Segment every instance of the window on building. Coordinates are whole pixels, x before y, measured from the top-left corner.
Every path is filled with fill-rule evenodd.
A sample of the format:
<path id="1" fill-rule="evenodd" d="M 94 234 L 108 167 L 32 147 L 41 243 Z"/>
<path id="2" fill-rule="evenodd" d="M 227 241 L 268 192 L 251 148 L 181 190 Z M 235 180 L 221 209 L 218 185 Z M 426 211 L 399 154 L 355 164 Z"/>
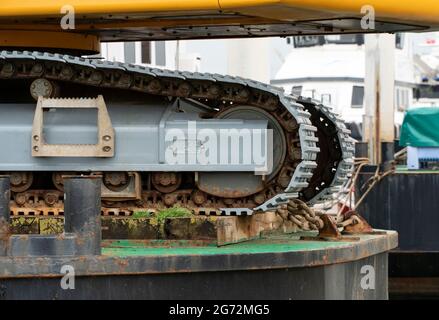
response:
<path id="1" fill-rule="evenodd" d="M 404 45 L 404 38 L 402 33 L 396 33 L 395 36 L 395 47 L 398 49 L 403 49 Z"/>
<path id="2" fill-rule="evenodd" d="M 353 86 L 352 96 L 351 105 L 352 108 L 361 108 L 363 107 L 364 95 L 364 87 L 362 86 Z"/>
<path id="3" fill-rule="evenodd" d="M 133 42 L 125 42 L 124 45 L 124 60 L 126 63 L 130 63 L 133 64 L 136 62 L 135 55 L 135 43 Z"/>
<path id="4" fill-rule="evenodd" d="M 401 111 L 405 111 L 409 106 L 409 94 L 410 90 L 406 88 L 396 88 L 396 105 L 398 110 Z"/>
<path id="5" fill-rule="evenodd" d="M 419 85 L 418 87 L 414 89 L 415 91 L 414 97 L 415 95 L 416 99 L 419 99 L 423 98 L 432 99 L 439 99 L 439 86 L 435 85 Z"/>
<path id="6" fill-rule="evenodd" d="M 292 89 L 291 93 L 294 95 L 300 96 L 301 94 L 302 96 L 302 92 L 303 86 L 293 86 Z"/>
<path id="7" fill-rule="evenodd" d="M 325 93 L 327 94 L 321 94 L 321 103 L 325 105 L 331 105 L 332 101 L 332 97 L 331 94 Z"/>
<path id="8" fill-rule="evenodd" d="M 159 41 L 155 42 L 155 64 L 159 66 L 166 66 L 166 49 L 165 42 L 163 41 Z"/>
<path id="9" fill-rule="evenodd" d="M 322 36 L 306 35 L 308 36 L 294 36 L 293 39 L 294 43 L 294 47 L 298 48 L 303 47 L 309 47 L 323 45 L 324 43 L 324 37 Z"/>
<path id="10" fill-rule="evenodd" d="M 146 41 L 142 41 L 144 42 L 141 42 L 141 63 L 146 64 L 151 64 L 152 62 L 151 46 L 151 42 Z"/>
<path id="11" fill-rule="evenodd" d="M 320 46 L 326 44 L 351 44 L 364 45 L 364 34 L 343 34 L 341 35 L 335 35 L 317 36 L 313 35 L 299 36 L 287 37 L 287 44 L 294 44 L 294 47 L 298 48 L 303 47 L 307 47 Z"/>
<path id="12" fill-rule="evenodd" d="M 316 98 L 316 90 L 314 89 L 303 90 L 303 95 L 304 97 L 308 97 L 314 99 Z"/>
<path id="13" fill-rule="evenodd" d="M 364 44 L 364 35 L 360 34 L 343 34 L 339 35 L 330 35 L 324 36 L 325 42 L 331 44 L 331 43 L 336 44 L 355 44 L 360 45 Z"/>

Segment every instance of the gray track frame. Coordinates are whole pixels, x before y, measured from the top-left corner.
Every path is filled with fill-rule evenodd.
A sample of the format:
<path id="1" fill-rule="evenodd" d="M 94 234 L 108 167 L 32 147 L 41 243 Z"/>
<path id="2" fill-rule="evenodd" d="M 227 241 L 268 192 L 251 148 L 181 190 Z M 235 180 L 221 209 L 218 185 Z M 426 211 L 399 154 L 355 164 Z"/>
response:
<path id="1" fill-rule="evenodd" d="M 238 84 L 252 89 L 261 90 L 278 98 L 281 106 L 287 109 L 298 123 L 301 152 L 301 161 L 297 167 L 288 186 L 283 193 L 277 195 L 254 210 L 257 211 L 266 211 L 275 209 L 278 205 L 285 203 L 290 199 L 298 197 L 301 190 L 307 186 L 313 170 L 316 166 L 316 160 L 319 149 L 317 145 L 316 129 L 310 121 L 310 114 L 298 103 L 294 97 L 286 95 L 278 88 L 258 82 L 237 77 L 223 76 L 215 74 L 205 74 L 164 70 L 115 62 L 93 60 L 66 55 L 37 52 L 22 51 L 1 51 L 0 56 L 0 78 L 14 78 L 15 72 L 13 65 L 14 61 L 33 61 L 43 63 L 49 62 L 67 65 L 72 69 L 77 68 L 86 68 L 92 70 L 118 73 L 118 81 L 113 85 L 119 88 L 130 89 L 132 85 L 131 79 L 132 75 L 139 74 L 157 78 L 171 78 L 186 81 L 199 80 L 222 84 Z M 84 83 L 90 85 L 98 85 L 100 80 L 92 71 L 90 76 Z M 69 73 L 67 68 L 65 74 L 60 75 L 66 80 L 72 79 L 73 75 Z M 37 78 L 41 75 L 29 75 Z"/>

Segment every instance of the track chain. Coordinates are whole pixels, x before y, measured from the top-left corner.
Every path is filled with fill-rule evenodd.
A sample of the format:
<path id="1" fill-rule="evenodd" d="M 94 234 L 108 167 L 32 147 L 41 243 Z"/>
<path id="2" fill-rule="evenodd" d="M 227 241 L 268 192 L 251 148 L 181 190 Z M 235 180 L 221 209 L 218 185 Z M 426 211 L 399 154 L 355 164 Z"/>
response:
<path id="1" fill-rule="evenodd" d="M 73 82 L 92 86 L 118 88 L 139 91 L 151 94 L 174 97 L 220 101 L 225 105 L 236 104 L 248 104 L 257 106 L 273 112 L 281 106 L 290 113 L 296 122 L 299 137 L 300 159 L 285 190 L 254 209 L 260 211 L 272 210 L 291 199 L 299 198 L 302 190 L 307 187 L 317 165 L 316 161 L 319 150 L 316 134 L 317 128 L 310 122 L 310 114 L 300 102 L 302 98 L 285 95 L 281 89 L 255 81 L 238 77 L 224 76 L 216 74 L 183 72 L 166 70 L 123 63 L 97 60 L 59 54 L 23 51 L 1 51 L 0 56 L 0 79 L 33 78 L 43 77 L 55 80 Z M 343 154 L 343 158 L 339 163 L 336 173 L 330 187 L 323 190 L 311 200 L 315 202 L 326 198 L 345 181 L 352 167 L 353 145 L 348 131 L 341 120 L 326 106 L 313 102 L 316 108 L 330 119 L 337 127 L 339 141 Z M 251 214 L 252 210 L 244 208 L 223 209 L 223 215 L 238 211 L 243 214 Z"/>
<path id="2" fill-rule="evenodd" d="M 341 151 L 341 157 L 338 161 L 337 166 L 332 178 L 330 185 L 316 193 L 312 199 L 308 200 L 309 205 L 332 199 L 334 193 L 339 192 L 344 183 L 348 180 L 353 170 L 354 164 L 353 159 L 355 152 L 354 140 L 350 135 L 350 130 L 347 129 L 343 120 L 329 107 L 322 104 L 321 103 L 310 98 L 299 97 L 298 99 L 299 103 L 305 103 L 309 106 L 311 106 L 324 117 L 330 121 L 335 127 L 338 147 Z"/>

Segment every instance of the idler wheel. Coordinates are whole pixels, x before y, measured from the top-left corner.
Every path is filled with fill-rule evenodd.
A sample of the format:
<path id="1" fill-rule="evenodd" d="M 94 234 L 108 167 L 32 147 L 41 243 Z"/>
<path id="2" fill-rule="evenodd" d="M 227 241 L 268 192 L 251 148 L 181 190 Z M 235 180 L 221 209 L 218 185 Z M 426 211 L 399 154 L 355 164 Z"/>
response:
<path id="1" fill-rule="evenodd" d="M 103 180 L 104 184 L 108 189 L 112 191 L 117 192 L 124 190 L 128 185 L 130 181 L 130 178 L 127 172 L 108 172 L 104 174 Z"/>
<path id="2" fill-rule="evenodd" d="M 32 173 L 28 172 L 12 172 L 8 175 L 10 176 L 10 181 L 11 191 L 19 193 L 28 190 L 31 186 L 33 181 L 33 177 Z"/>
<path id="3" fill-rule="evenodd" d="M 206 193 L 203 192 L 199 190 L 195 190 L 192 194 L 192 200 L 197 206 L 201 206 L 202 205 L 207 201 L 207 197 Z"/>
<path id="4" fill-rule="evenodd" d="M 44 194 L 44 199 L 45 203 L 49 206 L 51 206 L 55 205 L 58 201 L 59 197 L 58 198 L 58 194 L 52 192 L 48 192 Z"/>
<path id="5" fill-rule="evenodd" d="M 72 175 L 76 174 L 73 172 L 54 172 L 52 175 L 52 180 L 53 184 L 58 191 L 64 192 L 64 187 L 63 176 Z"/>
<path id="6" fill-rule="evenodd" d="M 182 180 L 181 174 L 173 172 L 158 172 L 152 174 L 152 178 L 151 181 L 155 189 L 163 193 L 170 193 L 175 191 L 180 187 Z"/>
<path id="7" fill-rule="evenodd" d="M 163 197 L 163 201 L 165 205 L 169 207 L 174 205 L 176 204 L 178 199 L 176 194 L 167 194 Z"/>

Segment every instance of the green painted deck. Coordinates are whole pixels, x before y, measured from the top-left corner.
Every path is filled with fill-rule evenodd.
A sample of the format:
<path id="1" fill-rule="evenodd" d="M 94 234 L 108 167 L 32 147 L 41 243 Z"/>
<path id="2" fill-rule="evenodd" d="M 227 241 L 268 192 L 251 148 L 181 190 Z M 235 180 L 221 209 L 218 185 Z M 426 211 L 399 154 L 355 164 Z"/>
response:
<path id="1" fill-rule="evenodd" d="M 399 165 L 397 166 L 396 167 L 396 173 L 403 174 L 439 174 L 439 170 L 432 170 L 424 169 L 414 170 L 410 170 L 404 165 Z"/>
<path id="2" fill-rule="evenodd" d="M 309 232 L 301 233 L 289 234 L 266 236 L 259 239 L 218 247 L 212 243 L 194 243 L 190 241 L 149 241 L 147 245 L 141 241 L 124 240 L 106 241 L 103 250 L 102 255 L 119 257 L 142 256 L 167 256 L 190 255 L 216 255 L 239 254 L 274 253 L 295 252 L 317 250 L 323 250 L 331 248 L 336 248 L 349 247 L 359 241 L 308 241 L 300 240 L 300 236 L 304 235 L 309 236 L 316 235 L 316 233 Z M 360 242 L 378 237 L 375 235 L 360 235 Z"/>

